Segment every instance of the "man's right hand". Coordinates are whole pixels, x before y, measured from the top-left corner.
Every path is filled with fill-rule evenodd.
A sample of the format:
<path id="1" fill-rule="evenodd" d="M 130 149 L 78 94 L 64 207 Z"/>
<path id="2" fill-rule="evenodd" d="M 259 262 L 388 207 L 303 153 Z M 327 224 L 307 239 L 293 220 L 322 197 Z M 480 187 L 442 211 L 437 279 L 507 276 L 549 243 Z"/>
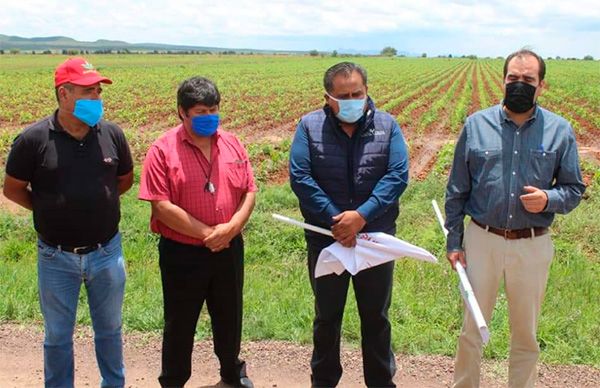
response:
<path id="1" fill-rule="evenodd" d="M 332 218 L 335 223 L 331 228 L 334 238 L 345 247 L 352 247 L 356 246 L 356 239 L 357 233 L 359 233 L 366 224 L 366 220 L 355 210 L 348 210 L 350 211 L 345 211 L 333 217 Z"/>
<path id="2" fill-rule="evenodd" d="M 214 253 L 219 252 L 229 247 L 230 242 L 237 233 L 236 231 L 230 223 L 225 223 L 223 224 L 218 224 L 213 227 L 209 227 L 211 231 L 204 239 L 203 241 L 206 247 Z"/>
<path id="3" fill-rule="evenodd" d="M 447 253 L 447 258 L 451 265 L 454 270 L 456 270 L 456 262 L 459 261 L 465 269 L 466 267 L 466 261 L 465 252 L 463 251 L 452 251 Z"/>

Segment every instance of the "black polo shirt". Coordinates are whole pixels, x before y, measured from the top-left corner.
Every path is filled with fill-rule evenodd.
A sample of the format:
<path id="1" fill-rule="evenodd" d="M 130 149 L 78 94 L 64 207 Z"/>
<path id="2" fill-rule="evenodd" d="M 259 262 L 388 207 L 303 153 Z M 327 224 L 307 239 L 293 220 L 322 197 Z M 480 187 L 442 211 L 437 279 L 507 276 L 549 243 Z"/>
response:
<path id="1" fill-rule="evenodd" d="M 133 165 L 131 154 L 122 130 L 113 123 L 102 120 L 81 140 L 74 138 L 59 125 L 56 113 L 28 127 L 14 141 L 6 165 L 6 174 L 17 179 L 30 182 L 32 194 L 34 226 L 41 238 L 49 243 L 70 246 L 83 246 L 107 241 L 117 232 L 120 218 L 120 205 L 117 178 L 132 171 Z"/>

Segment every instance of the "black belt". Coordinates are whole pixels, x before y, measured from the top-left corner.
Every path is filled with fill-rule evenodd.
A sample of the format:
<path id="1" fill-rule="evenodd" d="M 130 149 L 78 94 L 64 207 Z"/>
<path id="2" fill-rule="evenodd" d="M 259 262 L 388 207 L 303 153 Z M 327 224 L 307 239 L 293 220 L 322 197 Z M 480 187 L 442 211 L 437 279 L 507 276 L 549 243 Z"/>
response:
<path id="1" fill-rule="evenodd" d="M 60 244 L 55 244 L 48 241 L 40 237 L 40 240 L 45 244 L 58 250 L 72 253 L 82 255 L 90 253 L 106 245 L 110 239 L 103 243 L 98 243 L 89 245 L 81 246 L 72 246 Z"/>
<path id="2" fill-rule="evenodd" d="M 503 237 L 506 239 L 510 240 L 535 237 L 543 235 L 548 233 L 549 229 L 545 227 L 536 227 L 521 229 L 515 229 L 513 230 L 497 228 L 485 225 L 479 222 L 472 218 L 472 220 L 475 224 L 489 232 Z"/>

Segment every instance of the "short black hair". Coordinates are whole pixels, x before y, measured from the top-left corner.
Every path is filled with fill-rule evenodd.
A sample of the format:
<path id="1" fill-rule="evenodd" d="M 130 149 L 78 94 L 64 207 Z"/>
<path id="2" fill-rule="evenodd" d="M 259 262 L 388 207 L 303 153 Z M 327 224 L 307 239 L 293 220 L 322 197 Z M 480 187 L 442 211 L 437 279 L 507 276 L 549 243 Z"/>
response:
<path id="1" fill-rule="evenodd" d="M 70 91 L 73 91 L 73 85 L 69 83 L 66 83 L 55 87 L 55 94 L 57 102 L 60 103 L 59 93 L 58 90 L 60 87 L 64 87 L 66 89 Z"/>
<path id="2" fill-rule="evenodd" d="M 325 73 L 323 81 L 324 87 L 327 93 L 332 92 L 333 86 L 333 80 L 337 75 L 342 74 L 348 77 L 355 71 L 361 75 L 363 83 L 366 87 L 367 83 L 367 73 L 365 69 L 361 66 L 357 64 L 350 62 L 341 62 L 335 65 L 334 65 L 328 69 Z"/>
<path id="3" fill-rule="evenodd" d="M 220 104 L 221 97 L 217 87 L 214 82 L 204 77 L 197 76 L 184 80 L 179 87 L 177 93 L 177 103 L 178 107 L 182 107 L 187 114 L 188 110 L 196 105 L 201 104 L 210 107 Z M 178 111 L 180 119 L 183 120 L 181 116 Z"/>
<path id="4" fill-rule="evenodd" d="M 529 49 L 524 48 L 510 54 L 506 59 L 504 65 L 503 72 L 504 80 L 506 77 L 509 63 L 514 57 L 532 56 L 536 58 L 539 64 L 539 71 L 538 73 L 540 81 L 544 80 L 546 71 L 546 67 L 543 58 L 536 53 Z"/>

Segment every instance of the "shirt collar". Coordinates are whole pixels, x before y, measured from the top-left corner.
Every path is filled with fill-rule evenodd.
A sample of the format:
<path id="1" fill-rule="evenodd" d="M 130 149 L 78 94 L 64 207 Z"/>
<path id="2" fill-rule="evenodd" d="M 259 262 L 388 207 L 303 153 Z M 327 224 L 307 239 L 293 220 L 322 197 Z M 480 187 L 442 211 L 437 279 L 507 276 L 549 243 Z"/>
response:
<path id="1" fill-rule="evenodd" d="M 49 128 L 51 131 L 58 132 L 66 132 L 60 123 L 58 119 L 58 110 L 57 108 L 51 117 L 50 116 L 49 123 Z M 97 132 L 101 131 L 100 130 L 100 121 L 99 123 L 92 127 L 90 127 L 91 129 L 96 131 Z"/>
<path id="2" fill-rule="evenodd" d="M 505 110 L 504 109 L 504 104 L 502 100 L 501 103 L 497 106 L 499 106 L 499 112 L 500 124 L 507 122 L 514 122 L 507 114 Z M 527 122 L 535 122 L 538 118 L 540 111 L 537 101 L 534 106 L 534 109 L 531 115 L 526 121 Z"/>

